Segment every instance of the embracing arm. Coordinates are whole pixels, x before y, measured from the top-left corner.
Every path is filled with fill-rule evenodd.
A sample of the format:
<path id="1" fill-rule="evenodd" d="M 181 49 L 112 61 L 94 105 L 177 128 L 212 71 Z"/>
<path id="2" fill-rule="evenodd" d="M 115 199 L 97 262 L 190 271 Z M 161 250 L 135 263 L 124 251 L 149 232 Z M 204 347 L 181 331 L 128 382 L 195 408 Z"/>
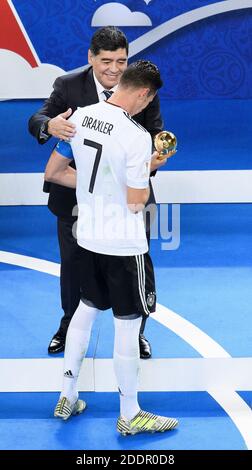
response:
<path id="1" fill-rule="evenodd" d="M 45 143 L 52 135 L 60 139 L 72 138 L 73 125 L 66 120 L 72 113 L 72 109 L 67 107 L 67 100 L 64 82 L 61 77 L 58 77 L 54 83 L 53 87 L 54 89 L 51 95 L 44 103 L 41 109 L 38 110 L 29 120 L 29 131 L 38 141 L 41 144 Z M 43 133 L 42 125 L 44 125 L 45 129 Z"/>
<path id="2" fill-rule="evenodd" d="M 71 160 L 65 157 L 64 157 L 55 150 L 54 150 L 51 155 L 46 167 L 44 179 L 47 181 L 54 183 L 71 188 L 76 188 L 76 170 L 68 165 Z"/>

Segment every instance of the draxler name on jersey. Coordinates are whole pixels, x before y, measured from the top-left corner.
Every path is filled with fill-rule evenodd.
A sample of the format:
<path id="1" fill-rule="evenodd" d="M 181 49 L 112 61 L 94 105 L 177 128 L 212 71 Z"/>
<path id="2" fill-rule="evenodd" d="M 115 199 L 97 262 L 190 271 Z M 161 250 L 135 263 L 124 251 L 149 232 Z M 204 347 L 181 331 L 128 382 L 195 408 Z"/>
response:
<path id="1" fill-rule="evenodd" d="M 95 119 L 91 117 L 87 116 L 85 116 L 81 126 L 98 131 L 102 133 L 111 135 L 112 130 L 114 126 L 110 123 L 102 121 L 98 119 Z"/>

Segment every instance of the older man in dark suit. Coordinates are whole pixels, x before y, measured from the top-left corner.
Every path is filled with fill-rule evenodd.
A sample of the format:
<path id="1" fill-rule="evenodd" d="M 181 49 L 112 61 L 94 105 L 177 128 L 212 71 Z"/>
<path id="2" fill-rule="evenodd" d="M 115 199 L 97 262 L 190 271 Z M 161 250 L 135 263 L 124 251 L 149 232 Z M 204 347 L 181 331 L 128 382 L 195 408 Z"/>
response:
<path id="1" fill-rule="evenodd" d="M 128 42 L 123 32 L 115 27 L 105 27 L 96 31 L 92 38 L 88 55 L 90 67 L 79 73 L 68 74 L 57 78 L 53 86 L 54 90 L 41 109 L 29 119 L 29 129 L 32 135 L 37 138 L 39 144 L 44 144 L 51 136 L 68 141 L 75 133 L 74 125 L 66 120 L 78 107 L 83 107 L 107 99 L 116 88 L 123 72 L 127 66 L 128 50 Z M 64 315 L 61 320 L 60 326 L 57 332 L 53 337 L 48 348 L 49 354 L 55 354 L 64 351 L 67 328 L 80 300 L 79 261 L 79 248 L 72 232 L 73 225 L 76 220 L 76 212 L 72 212 L 77 203 L 75 190 L 54 184 L 49 184 L 43 189 L 49 193 L 48 208 L 57 216 L 58 228 L 58 236 L 61 260 L 61 298 Z M 162 120 L 160 112 L 158 95 L 146 109 L 133 118 L 148 130 L 153 137 L 162 130 Z M 151 346 L 143 334 L 146 318 L 142 322 L 139 339 L 140 353 L 141 358 L 151 358 Z M 158 154 L 154 153 L 152 160 L 152 171 L 165 163 L 165 161 L 160 162 L 157 158 Z M 152 190 L 149 203 L 155 202 Z M 146 229 L 148 241 L 150 228 L 147 224 Z"/>

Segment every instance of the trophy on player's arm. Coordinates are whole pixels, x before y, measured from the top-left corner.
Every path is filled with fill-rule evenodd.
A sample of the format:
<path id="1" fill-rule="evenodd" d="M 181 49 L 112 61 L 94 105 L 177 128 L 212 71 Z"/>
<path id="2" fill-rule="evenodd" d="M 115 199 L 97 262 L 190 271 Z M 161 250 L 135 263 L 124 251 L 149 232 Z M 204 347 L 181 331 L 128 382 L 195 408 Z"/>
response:
<path id="1" fill-rule="evenodd" d="M 154 141 L 154 145 L 159 155 L 158 159 L 162 160 L 170 157 L 176 153 L 177 145 L 177 139 L 175 135 L 172 132 L 168 131 L 161 131 L 155 136 Z"/>

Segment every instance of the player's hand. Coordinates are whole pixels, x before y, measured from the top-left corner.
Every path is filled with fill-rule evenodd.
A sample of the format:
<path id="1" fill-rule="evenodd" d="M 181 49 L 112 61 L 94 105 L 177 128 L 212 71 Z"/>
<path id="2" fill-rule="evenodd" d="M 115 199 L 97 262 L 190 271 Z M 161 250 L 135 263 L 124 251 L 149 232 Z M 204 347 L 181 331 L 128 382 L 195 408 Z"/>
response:
<path id="1" fill-rule="evenodd" d="M 76 134 L 75 125 L 67 120 L 67 118 L 72 114 L 72 110 L 73 109 L 69 108 L 66 112 L 62 113 L 55 117 L 49 120 L 48 127 L 48 133 L 56 138 L 68 141 Z"/>
<path id="2" fill-rule="evenodd" d="M 160 158 L 160 156 L 158 152 L 156 151 L 154 151 L 151 157 L 151 166 L 150 170 L 151 172 L 157 170 L 161 167 L 165 165 L 167 163 L 167 159 L 175 154 L 177 150 L 172 150 L 168 152 L 166 157 L 164 158 Z"/>
<path id="3" fill-rule="evenodd" d="M 166 158 L 161 160 L 159 158 L 159 153 L 156 151 L 154 151 L 151 157 L 151 165 L 150 170 L 151 172 L 157 170 L 161 167 L 165 165 L 167 161 L 167 159 Z"/>

